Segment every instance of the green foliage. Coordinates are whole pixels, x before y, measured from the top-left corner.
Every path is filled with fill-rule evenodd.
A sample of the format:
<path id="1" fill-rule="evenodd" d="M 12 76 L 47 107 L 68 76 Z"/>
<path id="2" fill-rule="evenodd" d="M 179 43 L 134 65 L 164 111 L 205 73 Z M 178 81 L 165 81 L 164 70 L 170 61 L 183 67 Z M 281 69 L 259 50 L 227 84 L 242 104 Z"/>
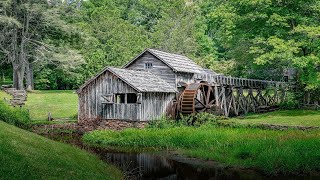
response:
<path id="1" fill-rule="evenodd" d="M 13 125 L 23 128 L 27 128 L 30 121 L 30 119 L 29 112 L 24 108 L 15 107 L 15 108 L 10 106 L 6 103 L 4 101 L 0 100 L 0 120 Z"/>
<path id="2" fill-rule="evenodd" d="M 196 60 L 201 66 L 229 75 L 263 79 L 284 80 L 284 70 L 291 68 L 296 69 L 299 88 L 314 95 L 319 94 L 320 90 L 320 59 L 320 24 L 318 18 L 320 14 L 320 3 L 316 0 L 301 1 L 297 0 L 285 0 L 281 1 L 271 0 L 250 0 L 214 1 L 210 0 L 194 1 L 177 0 L 173 1 L 121 0 L 117 1 L 107 0 L 90 0 L 81 2 L 81 6 L 75 5 L 78 3 L 54 3 L 53 6 L 37 9 L 48 28 L 41 28 L 36 39 L 41 39 L 44 43 L 54 46 L 50 53 L 43 58 L 46 63 L 35 62 L 35 71 L 36 87 L 40 89 L 75 89 L 87 79 L 102 70 L 104 66 L 122 66 L 145 48 L 150 47 L 186 55 Z M 0 23 L 9 26 L 22 26 L 19 20 L 1 16 Z M 8 56 L 0 50 L 0 60 Z M 79 58 L 78 54 L 81 54 L 83 58 Z M 319 100 L 319 96 L 313 100 Z M 7 76 L 12 74 L 6 73 Z"/>
<path id="3" fill-rule="evenodd" d="M 181 152 L 190 156 L 213 160 L 220 162 L 228 166 L 233 166 L 259 169 L 264 171 L 265 173 L 274 175 L 278 174 L 290 174 L 311 173 L 318 170 L 320 165 L 319 152 L 320 145 L 319 130 L 307 131 L 292 130 L 282 131 L 242 128 L 226 128 L 208 125 L 197 127 L 180 127 L 164 128 L 128 129 L 121 131 L 114 131 L 102 130 L 94 131 L 84 135 L 83 140 L 90 145 L 106 147 L 111 146 L 142 148 L 148 147 L 179 150 Z"/>
<path id="4" fill-rule="evenodd" d="M 186 5 L 184 0 L 174 1 L 155 1 L 151 2 L 142 0 L 138 1 L 132 1 L 124 0 L 118 1 L 101 0 L 97 1 L 85 1 L 80 9 L 72 6 L 60 6 L 59 14 L 62 14 L 62 19 L 68 24 L 76 27 L 73 33 L 81 32 L 81 36 L 77 38 L 62 37 L 62 42 L 58 41 L 54 41 L 59 47 L 68 46 L 73 47 L 80 51 L 84 58 L 85 63 L 77 67 L 73 72 L 73 77 L 66 73 L 67 68 L 63 68 L 54 64 L 46 64 L 37 68 L 36 77 L 36 87 L 42 89 L 75 89 L 86 80 L 90 78 L 100 71 L 106 66 L 121 66 L 130 60 L 139 53 L 146 48 L 151 47 L 194 57 L 198 54 L 205 52 L 208 58 L 212 63 L 212 56 L 207 54 L 211 52 L 210 47 L 202 51 L 198 45 L 197 41 L 202 42 L 201 46 L 211 46 L 205 43 L 211 40 L 203 35 L 204 32 L 198 33 L 197 29 L 196 20 L 199 13 L 197 7 L 192 4 Z"/>
<path id="5" fill-rule="evenodd" d="M 12 85 L 14 83 L 10 80 L 5 80 L 7 81 L 0 81 L 0 86 L 5 85 Z"/>
<path id="6" fill-rule="evenodd" d="M 5 84 L 13 84 L 12 81 L 12 77 L 11 79 L 12 73 L 12 67 L 10 65 L 6 64 L 1 64 L 0 62 L 0 85 Z M 3 57 L 2 58 L 0 54 L 0 59 L 4 58 Z"/>
<path id="7" fill-rule="evenodd" d="M 173 119 L 169 119 L 165 116 L 160 117 L 159 119 L 153 120 L 149 122 L 147 128 L 167 128 L 172 127 L 179 126 L 178 122 L 177 121 Z"/>
<path id="8" fill-rule="evenodd" d="M 0 175 L 1 179 L 71 179 L 121 179 L 123 178 L 120 171 L 114 167 L 104 163 L 97 157 L 78 148 L 62 143 L 57 142 L 27 131 L 23 130 L 0 121 L 0 164 L 1 162 Z"/>
<path id="9" fill-rule="evenodd" d="M 198 127 L 202 125 L 209 124 L 214 125 L 216 124 L 218 119 L 222 119 L 222 117 L 219 117 L 209 113 L 203 112 L 205 113 L 198 113 L 194 115 L 182 116 L 179 122 L 184 125 Z"/>
<path id="10" fill-rule="evenodd" d="M 256 78 L 272 79 L 281 80 L 283 77 L 283 71 L 287 68 L 295 68 L 298 73 L 298 79 L 303 86 L 304 90 L 318 90 L 320 85 L 319 78 L 319 44 L 320 40 L 318 35 L 320 25 L 317 19 L 320 13 L 318 10 L 320 6 L 317 0 L 309 0 L 305 2 L 299 1 L 275 1 L 271 0 L 247 1 L 233 0 L 235 1 L 215 1 L 213 2 L 208 0 L 200 3 L 201 10 L 206 17 L 206 33 L 215 43 L 219 60 L 220 59 L 226 60 L 237 63 L 230 73 L 234 75 L 239 75 Z"/>
<path id="11" fill-rule="evenodd" d="M 159 129 L 166 128 L 176 127 L 189 126 L 199 127 L 202 125 L 206 125 L 204 124 L 211 125 L 215 125 L 217 124 L 217 120 L 226 119 L 223 117 L 219 117 L 209 113 L 197 113 L 199 114 L 184 116 L 180 116 L 182 117 L 178 120 L 169 119 L 165 116 L 163 116 L 160 118 L 149 122 L 148 124 L 148 128 L 161 128 Z"/>
<path id="12" fill-rule="evenodd" d="M 51 68 L 42 68 L 44 69 L 40 69 L 39 74 L 37 71 L 36 73 L 37 77 L 35 83 L 35 89 L 42 89 L 44 90 L 52 88 L 53 89 L 57 89 L 58 87 L 58 86 L 55 73 L 54 72 Z"/>
<path id="13" fill-rule="evenodd" d="M 294 93 L 290 93 L 290 92 L 286 94 L 286 98 L 285 101 L 281 102 L 279 105 L 281 109 L 297 109 L 299 105 L 299 101 L 297 99 L 295 94 Z"/>
<path id="14" fill-rule="evenodd" d="M 50 71 L 56 72 L 57 69 L 62 79 L 72 79 L 71 73 L 74 73 L 75 67 L 79 66 L 84 63 L 83 58 L 75 48 L 80 38 L 79 36 L 80 32 L 75 29 L 72 25 L 67 23 L 61 19 L 60 9 L 55 6 L 49 6 L 50 2 L 45 0 L 28 0 L 24 1 L 10 0 L 0 4 L 0 44 L 1 48 L 0 55 L 0 64 L 11 65 L 14 76 L 14 87 L 22 90 L 27 83 L 27 88 L 31 91 L 33 84 L 33 69 L 40 70 L 35 73 L 35 79 L 42 75 L 42 67 L 46 67 L 44 73 Z M 39 78 L 41 82 L 49 82 L 39 88 L 54 89 L 60 88 L 58 81 L 55 85 L 52 81 L 55 77 L 55 73 L 50 73 L 47 79 L 43 76 Z M 10 76 L 13 75 L 11 71 Z M 73 88 L 72 86 L 67 88 Z"/>

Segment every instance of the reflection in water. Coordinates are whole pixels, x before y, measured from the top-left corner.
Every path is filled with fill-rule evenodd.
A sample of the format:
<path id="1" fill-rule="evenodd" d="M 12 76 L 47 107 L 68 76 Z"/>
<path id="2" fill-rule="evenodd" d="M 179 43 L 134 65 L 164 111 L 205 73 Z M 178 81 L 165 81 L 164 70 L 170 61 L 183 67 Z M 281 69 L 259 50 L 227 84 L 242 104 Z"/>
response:
<path id="1" fill-rule="evenodd" d="M 242 172 L 234 170 L 228 170 L 221 168 L 217 167 L 213 167 L 207 164 L 193 163 L 191 159 L 189 163 L 188 160 L 190 159 L 181 157 L 177 158 L 169 157 L 165 154 L 161 155 L 150 154 L 146 153 L 128 153 L 110 152 L 101 150 L 95 153 L 99 154 L 106 162 L 112 163 L 117 166 L 124 171 L 127 178 L 130 179 L 160 179 L 164 180 L 183 179 L 189 180 L 200 179 L 258 179 L 256 178 L 263 179 L 263 177 L 255 173 L 254 171 Z"/>
<path id="2" fill-rule="evenodd" d="M 281 180 L 288 179 L 319 179 L 319 177 L 301 177 L 297 176 L 293 177 L 284 176 L 278 177 L 271 177 L 265 176 L 253 170 L 243 170 L 236 168 L 223 168 L 220 164 L 213 162 L 200 160 L 192 158 L 188 158 L 170 153 L 157 154 L 147 153 L 128 153 L 112 151 L 104 149 L 89 148 L 83 145 L 80 140 L 81 137 L 77 135 L 49 135 L 48 137 L 52 139 L 75 145 L 100 156 L 105 161 L 113 164 L 122 170 L 127 179 L 134 179 L 151 180 L 155 179 L 164 180 L 172 180 L 179 179 L 184 180 L 229 179 L 247 179 L 251 180 L 264 179 L 277 179 Z"/>
<path id="3" fill-rule="evenodd" d="M 109 152 L 105 152 L 101 151 L 97 153 L 104 159 L 104 160 L 117 166 L 121 168 L 125 173 L 126 177 L 133 179 L 155 179 L 159 178 L 166 179 L 176 179 L 174 168 L 170 165 L 166 158 L 159 156 L 155 156 L 150 154 L 142 153 L 125 153 Z"/>

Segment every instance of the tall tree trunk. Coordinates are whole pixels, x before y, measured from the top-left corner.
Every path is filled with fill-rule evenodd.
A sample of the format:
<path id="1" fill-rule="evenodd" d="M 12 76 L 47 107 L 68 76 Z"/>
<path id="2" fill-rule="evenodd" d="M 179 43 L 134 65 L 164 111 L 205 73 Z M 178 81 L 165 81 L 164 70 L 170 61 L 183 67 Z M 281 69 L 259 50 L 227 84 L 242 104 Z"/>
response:
<path id="1" fill-rule="evenodd" d="M 14 64 L 13 65 L 13 87 L 16 88 L 18 87 L 18 81 L 16 72 L 16 68 Z"/>
<path id="2" fill-rule="evenodd" d="M 24 81 L 26 65 L 25 60 L 24 61 L 22 56 L 21 58 L 21 54 L 18 58 L 17 55 L 15 55 L 11 58 L 15 58 L 17 59 L 12 61 L 13 71 L 13 87 L 19 90 L 25 89 L 24 88 Z"/>
<path id="3" fill-rule="evenodd" d="M 21 55 L 21 46 L 18 49 L 18 31 L 16 27 L 13 31 L 13 33 L 11 45 L 11 52 L 12 52 L 10 56 L 13 68 L 13 87 L 19 90 L 23 89 L 24 69 L 25 69 L 23 59 Z"/>
<path id="4" fill-rule="evenodd" d="M 25 73 L 27 63 L 25 47 L 26 43 L 26 36 L 25 38 L 26 33 L 24 32 L 25 28 L 23 28 L 22 35 L 22 36 L 19 43 L 18 38 L 18 32 L 16 28 L 15 31 L 13 40 L 14 54 L 12 61 L 13 62 L 14 78 L 14 88 L 16 88 L 18 90 L 22 90 L 24 89 L 24 85 Z"/>
<path id="5" fill-rule="evenodd" d="M 34 85 L 33 72 L 33 68 L 32 63 L 28 63 L 26 66 L 26 77 L 25 75 L 26 83 L 26 90 L 28 91 L 32 91 L 34 89 Z"/>
<path id="6" fill-rule="evenodd" d="M 14 88 L 16 88 L 18 90 L 23 90 L 24 88 L 24 80 L 25 68 L 25 64 L 23 63 L 21 64 L 13 64 L 14 68 L 15 66 L 13 73 L 13 82 Z"/>
<path id="7" fill-rule="evenodd" d="M 17 72 L 18 78 L 18 85 L 17 89 L 19 90 L 23 90 L 24 88 L 24 75 L 25 69 L 23 65 Z"/>

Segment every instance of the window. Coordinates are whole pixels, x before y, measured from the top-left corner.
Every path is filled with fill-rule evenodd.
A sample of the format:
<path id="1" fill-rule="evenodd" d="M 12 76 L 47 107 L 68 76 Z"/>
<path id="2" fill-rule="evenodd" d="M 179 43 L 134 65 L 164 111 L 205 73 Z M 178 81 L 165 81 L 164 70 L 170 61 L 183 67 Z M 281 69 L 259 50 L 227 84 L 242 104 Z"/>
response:
<path id="1" fill-rule="evenodd" d="M 124 93 L 122 94 L 118 93 L 120 94 L 115 94 L 115 103 L 120 104 L 124 103 L 126 104 L 130 104 L 139 103 L 138 101 L 140 96 L 136 95 L 138 94 L 132 93 L 124 94 Z"/>
<path id="2" fill-rule="evenodd" d="M 154 66 L 153 65 L 152 63 L 145 63 L 145 69 L 150 69 Z"/>
<path id="3" fill-rule="evenodd" d="M 128 93 L 130 94 L 127 94 L 127 103 L 129 104 L 133 103 L 137 103 L 137 94 L 132 93 Z"/>
<path id="4" fill-rule="evenodd" d="M 115 94 L 115 101 L 117 104 L 124 103 L 125 103 L 125 94 Z"/>

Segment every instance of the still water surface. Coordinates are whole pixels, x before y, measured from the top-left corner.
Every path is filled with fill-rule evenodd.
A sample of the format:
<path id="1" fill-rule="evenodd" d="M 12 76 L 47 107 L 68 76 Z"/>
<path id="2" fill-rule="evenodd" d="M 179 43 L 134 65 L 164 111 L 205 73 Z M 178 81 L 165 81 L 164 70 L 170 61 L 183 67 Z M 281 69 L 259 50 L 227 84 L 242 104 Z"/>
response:
<path id="1" fill-rule="evenodd" d="M 189 158 L 172 152 L 156 152 L 158 153 L 150 152 L 126 152 L 107 149 L 103 149 L 91 148 L 83 145 L 80 140 L 81 136 L 69 134 L 61 134 L 57 135 L 45 135 L 54 140 L 75 145 L 90 152 L 97 154 L 104 162 L 110 163 L 118 167 L 124 172 L 126 179 L 157 180 L 203 180 L 224 179 L 231 180 L 236 179 L 242 180 L 273 179 L 285 180 L 286 179 L 320 179 L 320 177 L 283 176 L 279 177 L 269 177 L 253 170 L 246 170 L 235 168 L 225 168 L 218 163 L 211 161 L 205 161 L 193 158 Z"/>

